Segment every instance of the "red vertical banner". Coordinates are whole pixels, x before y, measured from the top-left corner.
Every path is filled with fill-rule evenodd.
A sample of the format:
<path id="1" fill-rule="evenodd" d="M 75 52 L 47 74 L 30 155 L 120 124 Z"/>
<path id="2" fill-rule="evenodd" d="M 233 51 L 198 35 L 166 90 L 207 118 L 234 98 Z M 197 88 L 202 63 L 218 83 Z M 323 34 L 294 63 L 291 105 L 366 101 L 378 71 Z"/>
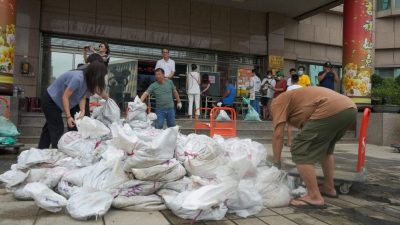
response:
<path id="1" fill-rule="evenodd" d="M 16 0 L 0 0 L 0 94 L 8 94 L 12 93 L 12 89 L 14 68 L 14 54 L 15 44 L 16 22 Z"/>
<path id="2" fill-rule="evenodd" d="M 342 82 L 344 94 L 350 97 L 352 97 L 355 103 L 370 103 L 371 89 L 371 76 L 374 70 L 374 46 L 373 41 L 374 19 L 373 0 L 344 0 L 343 25 L 343 78 Z"/>

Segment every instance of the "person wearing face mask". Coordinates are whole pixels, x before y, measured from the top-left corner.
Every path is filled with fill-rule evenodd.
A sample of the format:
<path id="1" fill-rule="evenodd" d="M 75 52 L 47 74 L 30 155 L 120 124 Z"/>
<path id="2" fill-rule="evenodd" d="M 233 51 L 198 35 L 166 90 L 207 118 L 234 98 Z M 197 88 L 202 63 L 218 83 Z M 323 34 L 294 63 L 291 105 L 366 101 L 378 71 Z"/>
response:
<path id="1" fill-rule="evenodd" d="M 291 68 L 289 71 L 289 78 L 287 80 L 287 85 L 288 87 L 292 85 L 293 84 L 292 81 L 292 77 L 293 75 L 297 75 L 297 72 L 295 68 Z"/>
<path id="2" fill-rule="evenodd" d="M 303 87 L 306 87 L 311 86 L 311 82 L 309 76 L 310 75 L 305 74 L 305 67 L 303 66 L 299 66 L 298 68 L 298 72 L 297 72 L 299 76 L 298 86 L 299 85 Z"/>
<path id="3" fill-rule="evenodd" d="M 274 99 L 278 97 L 281 93 L 285 92 L 287 88 L 287 82 L 284 78 L 284 73 L 282 71 L 278 71 L 276 74 L 276 84 L 274 88 L 273 87 L 274 93 Z"/>
<path id="4" fill-rule="evenodd" d="M 263 114 L 263 118 L 264 120 L 271 119 L 271 111 L 270 104 L 271 106 L 271 101 L 274 95 L 274 91 L 273 88 L 275 87 L 276 83 L 275 79 L 272 76 L 272 71 L 268 70 L 270 71 L 267 71 L 267 76 L 262 80 L 260 89 L 261 97 L 262 110 Z"/>

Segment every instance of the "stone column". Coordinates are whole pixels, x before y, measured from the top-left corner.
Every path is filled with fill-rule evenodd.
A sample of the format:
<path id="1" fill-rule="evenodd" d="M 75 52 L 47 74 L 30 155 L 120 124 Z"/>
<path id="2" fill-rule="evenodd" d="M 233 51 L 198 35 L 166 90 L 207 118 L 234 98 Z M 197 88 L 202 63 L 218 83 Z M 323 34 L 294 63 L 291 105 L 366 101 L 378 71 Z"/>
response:
<path id="1" fill-rule="evenodd" d="M 343 72 L 342 89 L 344 94 L 352 98 L 355 103 L 367 104 L 371 104 L 371 76 L 374 70 L 374 44 L 373 40 L 374 26 L 374 17 L 373 0 L 344 0 L 343 25 Z"/>
<path id="2" fill-rule="evenodd" d="M 268 55 L 266 61 L 268 64 L 267 68 L 272 70 L 274 74 L 279 70 L 284 70 L 284 31 L 285 23 L 287 18 L 285 16 L 275 13 L 269 13 L 267 19 L 268 19 L 267 26 L 268 24 L 267 35 L 267 44 L 268 48 L 267 51 Z"/>

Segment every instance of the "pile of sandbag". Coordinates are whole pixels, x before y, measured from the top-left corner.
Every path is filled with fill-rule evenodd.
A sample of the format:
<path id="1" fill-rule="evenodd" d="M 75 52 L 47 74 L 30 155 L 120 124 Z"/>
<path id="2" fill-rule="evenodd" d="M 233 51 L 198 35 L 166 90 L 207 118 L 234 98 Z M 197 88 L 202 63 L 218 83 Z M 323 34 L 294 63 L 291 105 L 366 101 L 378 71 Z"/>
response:
<path id="1" fill-rule="evenodd" d="M 249 139 L 225 139 L 219 136 L 213 138 L 203 135 L 191 134 L 186 136 L 180 133 L 178 126 L 162 130 L 154 129 L 150 125 L 145 106 L 138 98 L 130 104 L 127 119 L 123 122 L 115 112 L 107 112 L 114 107 L 113 101 L 107 101 L 96 113 L 95 118 L 85 117 L 76 121 L 78 131 L 64 134 L 58 144 L 58 149 L 31 149 L 22 152 L 18 158 L 18 162 L 12 166 L 10 170 L 0 175 L 0 181 L 6 183 L 7 190 L 13 193 L 15 198 L 22 200 L 33 199 L 38 206 L 50 212 L 56 212 L 65 208 L 74 219 L 85 220 L 102 216 L 112 207 L 123 210 L 146 211 L 162 210 L 168 208 L 179 217 L 187 219 L 208 220 L 219 220 L 225 217 L 226 213 L 234 213 L 242 217 L 258 214 L 264 207 L 278 207 L 287 205 L 291 199 L 292 181 L 285 172 L 266 165 L 267 152 L 264 146 Z M 136 125 L 140 120 L 148 125 L 143 129 Z"/>
<path id="2" fill-rule="evenodd" d="M 157 119 L 156 113 L 152 113 L 146 114 L 147 106 L 146 104 L 142 102 L 138 96 L 136 96 L 133 102 L 129 102 L 128 105 L 128 109 L 126 117 L 126 123 L 127 123 L 134 129 L 145 129 L 151 127 L 152 122 Z"/>

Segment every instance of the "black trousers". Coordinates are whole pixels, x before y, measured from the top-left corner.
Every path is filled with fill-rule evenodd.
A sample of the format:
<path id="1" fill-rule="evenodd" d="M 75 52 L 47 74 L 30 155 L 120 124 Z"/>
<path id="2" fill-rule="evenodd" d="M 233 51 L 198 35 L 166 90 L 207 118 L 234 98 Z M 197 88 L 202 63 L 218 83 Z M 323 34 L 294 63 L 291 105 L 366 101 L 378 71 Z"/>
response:
<path id="1" fill-rule="evenodd" d="M 54 148 L 56 148 L 59 140 L 64 132 L 64 125 L 62 115 L 62 111 L 56 104 L 52 99 L 46 90 L 42 95 L 41 100 L 41 108 L 46 118 L 46 122 L 43 127 L 38 147 L 40 149 L 45 149 L 50 148 L 50 144 Z"/>
<path id="2" fill-rule="evenodd" d="M 90 116 L 90 110 L 89 103 L 90 99 L 88 98 L 86 98 L 85 111 L 85 116 L 91 117 Z M 77 112 L 78 113 L 80 111 L 79 104 L 77 105 L 71 109 L 70 108 L 70 113 L 73 118 Z M 77 131 L 77 127 L 75 126 L 72 128 L 71 128 L 67 126 L 67 130 L 70 131 Z"/>

